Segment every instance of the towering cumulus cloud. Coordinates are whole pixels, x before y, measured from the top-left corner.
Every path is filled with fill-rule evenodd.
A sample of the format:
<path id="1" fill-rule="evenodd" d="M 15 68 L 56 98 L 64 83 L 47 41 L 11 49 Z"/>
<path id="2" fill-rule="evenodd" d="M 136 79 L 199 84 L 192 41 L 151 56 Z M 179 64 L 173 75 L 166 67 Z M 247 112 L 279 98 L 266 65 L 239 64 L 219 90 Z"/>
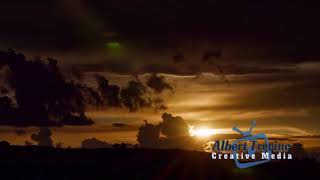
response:
<path id="1" fill-rule="evenodd" d="M 161 124 L 162 127 L 161 132 L 169 138 L 171 138 L 187 136 L 189 135 L 189 130 L 188 125 L 182 117 L 178 116 L 172 116 L 172 115 L 168 113 L 164 113 L 162 116 L 162 120 L 163 120 Z"/>
<path id="2" fill-rule="evenodd" d="M 158 125 L 151 124 L 146 121 L 144 125 L 139 128 L 137 139 L 141 147 L 154 148 L 180 148 L 189 146 L 191 142 L 190 140 L 188 123 L 187 125 L 186 121 L 182 117 L 178 116 L 173 116 L 168 113 L 162 113 L 162 120 Z M 164 135 L 162 137 L 159 135 Z"/>
<path id="3" fill-rule="evenodd" d="M 153 148 L 157 147 L 159 146 L 160 132 L 160 127 L 159 125 L 155 125 L 148 123 L 145 119 L 145 124 L 139 128 L 138 134 L 137 136 L 137 140 L 142 147 Z"/>

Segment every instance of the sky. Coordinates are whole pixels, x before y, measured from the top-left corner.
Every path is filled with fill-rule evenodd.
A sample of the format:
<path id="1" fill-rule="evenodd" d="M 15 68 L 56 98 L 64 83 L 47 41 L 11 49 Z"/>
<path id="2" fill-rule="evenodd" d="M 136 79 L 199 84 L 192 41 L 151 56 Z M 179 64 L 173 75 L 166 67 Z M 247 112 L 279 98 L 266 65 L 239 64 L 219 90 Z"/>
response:
<path id="1" fill-rule="evenodd" d="M 71 0 L 46 1 L 48 2 L 31 0 L 25 2 L 3 1 L 0 8 L 1 23 L 0 38 L 0 50 L 11 48 L 24 54 L 29 58 L 40 56 L 44 58 L 49 57 L 57 59 L 62 72 L 67 75 L 72 71 L 81 72 L 82 76 L 81 82 L 91 87 L 97 86 L 93 75 L 99 74 L 104 76 L 110 83 L 124 88 L 129 80 L 138 80 L 144 83 L 154 74 L 161 75 L 171 88 L 165 87 L 159 92 L 149 88 L 152 98 L 160 98 L 168 109 L 143 108 L 134 112 L 121 108 L 86 109 L 86 113 L 94 122 L 93 126 L 69 126 L 56 129 L 54 135 L 57 140 L 75 146 L 84 138 L 97 137 L 108 142 L 135 142 L 137 130 L 144 120 L 154 123 L 160 122 L 162 113 L 167 112 L 183 117 L 189 124 L 197 126 L 206 126 L 214 128 L 231 128 L 235 124 L 246 127 L 250 120 L 255 119 L 259 128 L 274 129 L 272 133 L 296 135 L 320 135 L 320 105 L 319 101 L 320 77 L 319 26 L 318 22 L 319 13 L 316 5 L 311 2 L 270 0 L 266 1 L 231 1 L 203 0 L 197 1 L 189 0 L 181 2 L 168 0 L 159 2 L 142 0 L 102 1 L 81 0 L 76 2 Z M 16 136 L 12 127 L 2 126 L 0 130 L 1 136 L 14 143 L 23 143 L 28 136 Z M 123 123 L 129 126 L 125 128 L 112 127 L 112 123 Z M 26 130 L 33 133 L 33 127 Z"/>

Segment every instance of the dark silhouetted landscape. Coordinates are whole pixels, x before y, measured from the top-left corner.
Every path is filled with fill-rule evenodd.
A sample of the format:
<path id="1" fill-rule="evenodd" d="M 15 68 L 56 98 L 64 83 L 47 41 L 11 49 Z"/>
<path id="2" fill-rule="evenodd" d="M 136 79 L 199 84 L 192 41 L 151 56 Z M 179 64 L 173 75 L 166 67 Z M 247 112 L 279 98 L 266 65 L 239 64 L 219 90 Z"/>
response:
<path id="1" fill-rule="evenodd" d="M 295 179 L 312 178 L 317 177 L 320 169 L 320 165 L 314 161 L 309 159 L 299 160 L 286 160 L 268 163 L 258 166 L 246 169 L 238 169 L 234 164 L 234 160 L 212 160 L 210 153 L 180 150 L 131 149 L 59 149 L 39 147 L 25 147 L 13 146 L 0 149 L 1 169 L 1 179 L 46 179 L 50 180 L 77 179 L 179 179 L 183 180 L 188 179 Z"/>

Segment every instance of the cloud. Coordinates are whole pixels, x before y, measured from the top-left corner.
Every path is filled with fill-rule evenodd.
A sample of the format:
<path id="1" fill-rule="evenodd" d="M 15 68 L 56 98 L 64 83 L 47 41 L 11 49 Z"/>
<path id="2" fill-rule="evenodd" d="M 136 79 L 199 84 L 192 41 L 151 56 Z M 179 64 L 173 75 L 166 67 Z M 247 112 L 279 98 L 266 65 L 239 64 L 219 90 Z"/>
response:
<path id="1" fill-rule="evenodd" d="M 189 51 L 193 52 L 192 48 L 186 48 L 184 56 L 187 60 L 176 63 L 172 61 L 172 54 L 175 53 L 167 52 L 157 51 L 150 54 L 145 52 L 150 50 L 137 50 L 137 52 L 124 54 L 119 60 L 117 60 L 115 65 L 112 58 L 106 58 L 102 61 L 95 62 L 94 64 L 85 63 L 75 65 L 86 72 L 107 72 L 130 75 L 139 75 L 147 73 L 159 73 L 181 75 L 193 75 L 203 73 L 211 73 L 222 76 L 224 79 L 228 75 L 255 74 L 293 73 L 297 71 L 296 67 L 301 63 L 308 61 L 317 61 L 317 59 L 302 59 L 299 61 L 294 61 L 288 57 L 279 57 L 275 56 L 266 58 L 263 53 L 253 54 L 239 54 L 236 52 L 232 52 L 232 49 L 227 49 L 225 50 L 228 55 L 224 56 L 220 56 L 217 54 L 211 54 L 212 52 L 207 50 L 204 46 L 205 42 L 199 42 L 198 46 L 202 47 L 195 50 L 195 56 Z M 240 51 L 245 48 L 241 47 L 234 47 Z M 151 61 L 147 60 L 149 59 L 154 59 Z"/>
<path id="2" fill-rule="evenodd" d="M 127 127 L 129 125 L 122 123 L 114 123 L 113 122 L 112 127 L 119 127 L 119 128 L 123 127 Z"/>
<path id="3" fill-rule="evenodd" d="M 222 57 L 222 51 L 220 50 L 212 50 L 205 52 L 202 58 L 202 59 L 203 62 L 207 62 L 211 60 L 209 59 L 218 59 Z"/>
<path id="4" fill-rule="evenodd" d="M 25 56 L 11 50 L 7 52 L 1 52 L 0 60 L 1 68 L 7 68 L 6 73 L 7 77 L 5 85 L 10 89 L 7 90 L 13 93 L 12 97 L 7 91 L 0 94 L 0 104 L 1 108 L 0 113 L 4 118 L 0 120 L 0 124 L 15 126 L 52 126 L 75 125 L 89 125 L 93 123 L 85 114 L 86 109 L 93 106 L 98 107 L 126 108 L 133 112 L 143 108 L 155 108 L 159 110 L 166 109 L 163 99 L 160 103 L 159 98 L 153 99 L 152 94 L 142 82 L 133 80 L 129 81 L 126 86 L 121 88 L 117 85 L 110 85 L 108 80 L 99 74 L 95 76 L 97 83 L 97 90 L 84 84 L 66 78 L 62 73 L 59 68 L 56 60 L 49 58 L 47 63 L 37 58 L 28 61 Z M 148 84 L 160 91 L 159 88 L 172 89 L 172 87 L 165 83 L 162 77 L 159 80 L 160 86 L 153 86 L 154 84 Z"/>
<path id="5" fill-rule="evenodd" d="M 136 81 L 129 81 L 127 86 L 122 89 L 121 88 L 120 97 L 122 102 L 124 106 L 128 108 L 131 111 L 136 111 L 141 108 L 147 107 L 151 107 L 152 103 L 152 102 L 151 98 L 147 95 L 147 90 L 145 86 L 140 82 Z"/>
<path id="6" fill-rule="evenodd" d="M 173 91 L 173 87 L 168 83 L 165 81 L 165 77 L 163 76 L 159 76 L 155 74 L 150 75 L 152 76 L 147 77 L 147 83 L 146 81 L 147 86 L 154 90 L 157 93 L 161 93 L 166 90 L 168 90 Z"/>
<path id="7" fill-rule="evenodd" d="M 0 22 L 4 28 L 3 29 L 0 35 L 1 39 L 3 39 L 1 47 L 10 47 L 27 49 L 32 50 L 44 50 L 65 51 L 84 48 L 94 48 L 103 43 L 103 29 L 106 27 L 97 21 L 99 20 L 89 17 L 92 17 L 85 7 L 84 9 L 82 2 L 74 2 L 70 4 L 67 2 L 59 2 L 50 0 L 46 3 L 39 2 L 32 0 L 27 3 L 22 2 L 18 5 L 11 1 L 4 1 L 0 7 L 2 16 L 5 16 L 13 22 L 11 23 L 6 20 L 1 20 Z M 67 13 L 72 9 L 77 9 L 75 13 Z M 89 25 L 85 20 L 90 21 Z M 16 12 L 13 15 L 12 11 Z"/>
<path id="8" fill-rule="evenodd" d="M 8 123 L 9 119 L 11 119 L 11 120 L 16 118 L 15 115 L 16 111 L 13 107 L 12 100 L 7 96 L 2 96 L 4 97 L 0 97 L 0 113 L 1 117 L 0 124 L 1 122 L 5 124 Z"/>
<path id="9" fill-rule="evenodd" d="M 23 129 L 16 129 L 15 132 L 18 136 L 22 136 L 27 134 L 27 132 Z"/>
<path id="10" fill-rule="evenodd" d="M 37 134 L 32 134 L 31 137 L 32 140 L 38 143 L 38 146 L 44 146 L 51 147 L 53 146 L 53 142 L 52 137 L 51 139 L 52 134 L 51 130 L 48 128 L 46 128 L 42 127 Z"/>
<path id="11" fill-rule="evenodd" d="M 157 110 L 162 110 L 166 108 L 164 100 L 159 97 L 153 98 L 153 92 L 149 92 L 146 85 L 141 82 L 142 81 L 136 80 L 130 80 L 125 86 L 121 87 L 117 85 L 111 85 L 107 79 L 102 75 L 96 74 L 95 76 L 98 85 L 97 90 L 101 98 L 102 104 L 101 102 L 100 106 L 108 108 L 125 108 L 132 112 L 139 110 L 143 108 L 153 108 Z M 160 83 L 164 83 L 161 88 L 168 88 L 169 84 L 165 83 L 162 78 Z"/>
<path id="12" fill-rule="evenodd" d="M 162 116 L 161 129 L 161 133 L 168 137 L 169 138 L 174 138 L 178 137 L 189 136 L 189 128 L 187 124 L 183 118 L 179 116 L 175 116 L 175 117 L 168 113 L 164 113 Z"/>
<path id="13" fill-rule="evenodd" d="M 189 128 L 187 124 L 181 117 L 177 116 L 175 117 L 167 113 L 162 113 L 162 121 L 158 125 L 150 124 L 145 119 L 145 124 L 141 126 L 138 131 L 137 141 L 139 142 L 140 146 L 148 148 L 180 148 L 184 147 L 191 148 L 191 146 L 187 147 L 192 141 L 189 134 Z M 160 137 L 161 134 L 166 137 Z"/>
<path id="14" fill-rule="evenodd" d="M 176 63 L 180 63 L 188 61 L 187 60 L 184 55 L 180 52 L 176 53 L 178 54 L 173 55 L 173 57 L 172 57 L 174 62 Z"/>
<path id="15" fill-rule="evenodd" d="M 56 55 L 65 53 L 74 55 L 73 57 L 65 58 L 66 64 L 77 64 L 87 71 L 109 71 L 122 74 L 154 73 L 195 74 L 203 72 L 210 72 L 222 75 L 216 67 L 220 67 L 225 74 L 249 74 L 262 72 L 267 73 L 284 70 L 277 66 L 285 63 L 290 64 L 295 64 L 306 61 L 318 61 L 320 56 L 318 44 L 313 42 L 319 41 L 319 27 L 316 22 L 318 18 L 310 14 L 313 4 L 292 3 L 288 10 L 287 3 L 273 0 L 265 4 L 263 9 L 259 3 L 236 2 L 231 3 L 217 2 L 189 2 L 182 8 L 179 3 L 170 3 L 170 9 L 166 8 L 168 2 L 161 2 L 158 6 L 146 1 L 140 2 L 141 6 L 132 8 L 131 3 L 126 2 L 121 5 L 117 2 L 91 1 L 85 3 L 81 1 L 71 3 L 50 1 L 49 5 L 32 0 L 17 7 L 14 3 L 8 1 L 3 3 L 0 9 L 1 15 L 8 18 L 1 20 L 2 30 L 0 37 L 3 41 L 1 47 L 13 47 L 33 52 L 49 51 Z M 104 57 L 110 55 L 104 50 L 105 43 L 113 40 L 118 41 L 125 47 L 119 58 Z M 79 64 L 80 58 L 75 56 L 79 50 L 83 52 L 96 52 L 91 55 L 92 63 L 84 60 Z M 77 13 L 68 13 L 72 9 L 77 9 Z M 252 16 L 248 16 L 241 12 L 248 12 Z M 11 11 L 16 9 L 20 7 L 13 15 Z M 286 9 L 285 13 L 279 9 Z M 216 66 L 212 64 L 213 59 Z M 195 3 L 198 8 L 194 8 Z M 297 19 L 293 23 L 292 19 Z"/>
<path id="16" fill-rule="evenodd" d="M 161 98 L 159 97 L 153 99 L 153 103 L 155 107 L 155 110 L 161 110 L 159 111 L 167 110 L 168 108 L 165 101 Z"/>
<path id="17" fill-rule="evenodd" d="M 318 93 L 320 89 L 319 81 L 315 79 L 312 80 L 298 81 L 295 83 L 283 83 L 283 85 L 276 87 L 265 88 L 261 89 L 257 89 L 253 92 L 242 92 L 230 97 L 225 99 L 226 103 L 216 106 L 206 107 L 202 110 L 208 110 L 212 109 L 217 110 L 227 110 L 246 111 L 269 110 L 291 110 L 306 109 L 320 106 L 318 99 L 320 98 Z"/>
<path id="18" fill-rule="evenodd" d="M 2 96 L 1 101 L 3 108 L 2 116 L 6 116 L 6 118 L 0 120 L 0 124 L 18 126 L 58 126 L 66 124 L 71 125 L 86 125 L 94 123 L 85 115 L 86 101 L 84 94 L 93 91 L 83 85 L 68 81 L 66 79 L 60 71 L 56 60 L 48 58 L 47 64 L 38 58 L 29 60 L 22 54 L 10 50 L 7 52 L 0 51 L 0 67 L 8 67 L 8 86 L 14 93 L 16 105 L 14 105 L 12 100 L 7 96 Z"/>
<path id="19" fill-rule="evenodd" d="M 15 126 L 52 126 L 75 125 L 88 125 L 93 124 L 93 121 L 87 117 L 85 112 L 87 108 L 91 107 L 114 108 L 125 108 L 132 112 L 136 111 L 142 108 L 154 108 L 158 110 L 162 110 L 167 108 L 163 100 L 159 101 L 160 97 L 154 98 L 153 95 L 143 83 L 138 80 L 131 80 L 125 86 L 121 88 L 117 85 L 111 85 L 107 79 L 100 75 L 96 74 L 95 77 L 97 84 L 97 88 L 90 87 L 81 82 L 77 76 L 75 77 L 79 83 L 72 79 L 67 79 L 61 71 L 56 60 L 48 58 L 47 63 L 38 58 L 29 60 L 22 54 L 10 50 L 7 52 L 0 52 L 0 68 L 7 68 L 6 75 L 6 85 L 12 93 L 12 97 L 8 92 L 0 94 L 0 104 L 1 108 L 0 113 L 4 118 L 0 120 L 0 124 Z M 169 84 L 164 81 L 164 77 L 160 76 L 155 76 L 150 78 L 147 84 L 158 92 L 161 92 L 166 89 L 173 89 Z"/>
<path id="20" fill-rule="evenodd" d="M 109 85 L 109 81 L 107 80 L 102 76 L 97 74 L 96 76 L 96 80 L 98 84 L 98 90 L 100 93 L 101 97 L 103 101 L 103 104 L 107 106 L 108 107 L 120 107 L 121 105 L 121 104 L 119 96 L 120 91 L 120 87 L 116 85 Z"/>
<path id="21" fill-rule="evenodd" d="M 137 140 L 139 142 L 140 146 L 148 148 L 154 148 L 159 146 L 160 134 L 160 127 L 159 125 L 155 125 L 151 124 L 146 121 L 145 120 L 145 124 L 140 127 L 138 131 Z"/>
<path id="22" fill-rule="evenodd" d="M 87 139 L 83 141 L 82 140 L 81 146 L 82 148 L 89 149 L 107 148 L 112 148 L 112 144 L 110 144 L 106 142 L 99 140 L 95 138 L 89 138 L 91 139 Z"/>

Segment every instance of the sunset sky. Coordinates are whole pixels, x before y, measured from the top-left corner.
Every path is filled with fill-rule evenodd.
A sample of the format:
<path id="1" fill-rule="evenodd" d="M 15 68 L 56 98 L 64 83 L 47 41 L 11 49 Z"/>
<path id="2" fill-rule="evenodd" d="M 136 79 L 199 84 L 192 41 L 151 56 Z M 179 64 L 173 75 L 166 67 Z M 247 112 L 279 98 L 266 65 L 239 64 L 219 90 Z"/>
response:
<path id="1" fill-rule="evenodd" d="M 142 108 L 133 113 L 124 108 L 90 108 L 86 110 L 87 116 L 94 120 L 95 124 L 88 126 L 68 126 L 52 128 L 54 140 L 63 143 L 67 146 L 79 146 L 81 141 L 87 138 L 94 137 L 110 142 L 123 142 L 136 143 L 137 130 L 144 120 L 153 123 L 160 122 L 162 113 L 167 112 L 185 119 L 190 126 L 229 130 L 235 125 L 246 129 L 252 119 L 257 120 L 257 131 L 273 134 L 307 136 L 320 134 L 320 26 L 318 22 L 318 5 L 290 1 L 223 1 L 187 0 L 183 5 L 170 1 L 153 2 L 144 0 L 126 0 L 118 1 L 60 0 L 44 2 L 32 0 L 16 4 L 12 1 L 2 2 L 0 8 L 0 50 L 13 49 L 24 54 L 29 58 L 40 56 L 44 59 L 51 57 L 57 59 L 62 72 L 68 77 L 71 72 L 76 71 L 82 74 L 81 82 L 91 87 L 97 86 L 93 75 L 98 74 L 102 75 L 112 84 L 125 87 L 130 80 L 136 80 L 145 84 L 154 72 L 173 88 L 163 88 L 160 93 L 148 88 L 151 98 L 162 99 L 167 109 Z M 17 127 L 0 126 L 0 140 L 7 140 L 14 144 L 24 144 L 32 132 L 38 131 L 36 127 L 25 128 L 27 134 L 17 135 Z M 113 127 L 112 123 L 124 123 L 125 127 Z"/>

